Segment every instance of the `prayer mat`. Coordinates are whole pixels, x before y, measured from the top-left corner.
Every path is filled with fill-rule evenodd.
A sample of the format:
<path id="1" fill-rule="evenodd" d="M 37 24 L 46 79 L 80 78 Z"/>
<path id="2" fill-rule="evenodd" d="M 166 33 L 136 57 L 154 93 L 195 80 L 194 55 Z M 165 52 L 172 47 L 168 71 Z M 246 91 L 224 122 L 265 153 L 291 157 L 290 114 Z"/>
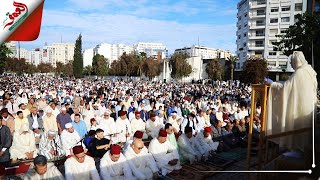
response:
<path id="1" fill-rule="evenodd" d="M 247 149 L 246 148 L 242 148 L 238 147 L 239 148 L 232 149 L 226 152 L 221 152 L 216 154 L 215 156 L 219 157 L 226 160 L 231 160 L 238 161 L 246 158 L 247 153 Z"/>
<path id="2" fill-rule="evenodd" d="M 220 171 L 223 169 L 215 166 L 211 166 L 205 162 L 201 162 L 203 163 L 195 163 L 191 165 L 184 165 L 185 169 L 190 169 L 191 172 L 193 170 L 196 174 L 203 175 L 205 178 L 210 177 L 217 173 L 218 172 L 201 172 L 204 171 Z"/>
<path id="3" fill-rule="evenodd" d="M 182 180 L 197 179 L 201 180 L 207 178 L 204 175 L 196 172 L 194 171 L 196 170 L 188 168 L 186 167 L 184 165 L 180 171 L 176 171 L 176 172 L 174 171 L 166 175 L 168 176 L 165 176 L 171 179 L 178 180 Z"/>
<path id="4" fill-rule="evenodd" d="M 223 158 L 216 156 L 211 156 L 211 158 L 210 156 L 206 162 L 210 165 L 216 166 L 217 167 L 224 168 L 233 163 L 235 161 L 233 160 L 223 159 Z"/>

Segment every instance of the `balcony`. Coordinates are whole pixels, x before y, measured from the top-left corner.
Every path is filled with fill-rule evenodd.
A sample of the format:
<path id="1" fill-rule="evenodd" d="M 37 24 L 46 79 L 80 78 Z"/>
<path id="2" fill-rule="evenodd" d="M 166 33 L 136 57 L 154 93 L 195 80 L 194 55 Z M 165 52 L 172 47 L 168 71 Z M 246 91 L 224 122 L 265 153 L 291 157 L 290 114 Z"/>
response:
<path id="1" fill-rule="evenodd" d="M 264 2 L 251 2 L 249 3 L 250 9 L 260 8 L 262 8 L 266 7 L 266 3 Z"/>
<path id="2" fill-rule="evenodd" d="M 259 35 L 255 34 L 251 34 L 250 36 L 249 34 L 249 39 L 265 39 L 265 37 L 266 36 L 262 35 L 257 34 Z"/>
<path id="3" fill-rule="evenodd" d="M 252 45 L 247 48 L 250 50 L 264 50 L 264 45 L 257 44 L 259 45 Z"/>
<path id="4" fill-rule="evenodd" d="M 249 13 L 250 18 L 265 18 L 266 17 L 266 13 Z"/>

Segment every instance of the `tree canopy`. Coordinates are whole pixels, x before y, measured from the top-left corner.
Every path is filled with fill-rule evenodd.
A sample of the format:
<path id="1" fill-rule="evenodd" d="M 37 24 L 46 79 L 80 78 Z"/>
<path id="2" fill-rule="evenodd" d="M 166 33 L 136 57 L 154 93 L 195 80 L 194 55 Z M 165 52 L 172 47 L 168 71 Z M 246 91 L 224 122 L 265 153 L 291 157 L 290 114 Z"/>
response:
<path id="1" fill-rule="evenodd" d="M 265 59 L 253 57 L 251 58 L 249 58 L 245 63 L 244 68 L 241 74 L 241 79 L 244 83 L 248 84 L 249 83 L 254 84 L 258 84 L 263 82 L 265 77 L 268 75 L 267 66 L 267 62 Z"/>
<path id="2" fill-rule="evenodd" d="M 215 80 L 222 80 L 222 79 L 224 75 L 224 68 L 219 62 L 216 58 L 215 60 L 212 60 L 208 63 L 206 67 L 206 71 L 208 75 L 209 78 Z"/>
<path id="3" fill-rule="evenodd" d="M 81 78 L 83 75 L 83 62 L 82 45 L 82 36 L 80 33 L 76 41 L 74 51 L 73 69 L 73 73 L 76 79 L 77 78 Z"/>
<path id="4" fill-rule="evenodd" d="M 189 55 L 186 53 L 175 53 L 171 56 L 170 61 L 170 65 L 172 69 L 171 76 L 175 78 L 182 79 L 180 78 L 186 77 L 192 73 L 192 66 L 187 62 L 187 58 L 189 58 Z"/>
<path id="5" fill-rule="evenodd" d="M 92 71 L 94 75 L 102 76 L 106 76 L 108 74 L 109 66 L 108 60 L 102 55 L 98 54 L 93 57 L 92 67 Z M 88 68 L 91 68 L 89 67 L 87 67 L 86 71 L 88 71 Z"/>

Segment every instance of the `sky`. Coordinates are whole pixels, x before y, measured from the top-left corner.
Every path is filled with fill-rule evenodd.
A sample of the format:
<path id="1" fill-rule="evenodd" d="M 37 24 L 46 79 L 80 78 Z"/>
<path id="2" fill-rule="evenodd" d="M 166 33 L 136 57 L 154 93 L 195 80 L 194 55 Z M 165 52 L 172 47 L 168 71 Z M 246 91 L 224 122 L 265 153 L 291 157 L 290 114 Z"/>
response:
<path id="1" fill-rule="evenodd" d="M 236 48 L 236 24 L 237 4 L 238 0 L 45 0 L 41 31 L 38 39 L 32 42 L 21 42 L 21 48 L 25 48 L 29 50 L 36 48 L 41 48 L 47 43 L 48 45 L 58 42 L 69 42 L 74 43 L 80 33 L 82 34 L 83 49 L 92 48 L 101 43 L 123 44 L 132 45 L 141 42 L 160 42 L 167 46 L 169 53 L 173 53 L 175 49 L 194 45 L 198 43 L 198 36 L 200 45 L 216 48 L 228 50 L 235 52 Z"/>

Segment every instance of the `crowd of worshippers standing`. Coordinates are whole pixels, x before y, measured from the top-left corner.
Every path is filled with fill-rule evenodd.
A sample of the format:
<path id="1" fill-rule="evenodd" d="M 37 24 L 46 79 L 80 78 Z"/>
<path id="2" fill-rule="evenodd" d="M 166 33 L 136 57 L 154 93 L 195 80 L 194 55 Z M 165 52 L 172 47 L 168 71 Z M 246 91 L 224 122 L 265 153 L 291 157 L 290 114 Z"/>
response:
<path id="1" fill-rule="evenodd" d="M 210 84 L 187 84 L 174 82 L 128 81 L 118 80 L 55 78 L 46 76 L 30 77 L 2 76 L 0 80 L 1 87 L 0 92 L 0 164 L 4 167 L 16 162 L 27 160 L 33 160 L 33 164 L 22 179 L 123 179 L 151 179 L 166 175 L 171 172 L 178 173 L 184 163 L 192 164 L 197 162 L 206 160 L 218 151 L 227 151 L 235 147 L 246 145 L 245 141 L 249 126 L 250 102 L 251 87 L 243 84 L 238 81 L 217 81 Z M 255 110 L 254 137 L 259 137 L 261 106 L 258 104 Z M 62 173 L 49 161 L 60 157 L 68 157 L 64 164 L 66 172 Z"/>

